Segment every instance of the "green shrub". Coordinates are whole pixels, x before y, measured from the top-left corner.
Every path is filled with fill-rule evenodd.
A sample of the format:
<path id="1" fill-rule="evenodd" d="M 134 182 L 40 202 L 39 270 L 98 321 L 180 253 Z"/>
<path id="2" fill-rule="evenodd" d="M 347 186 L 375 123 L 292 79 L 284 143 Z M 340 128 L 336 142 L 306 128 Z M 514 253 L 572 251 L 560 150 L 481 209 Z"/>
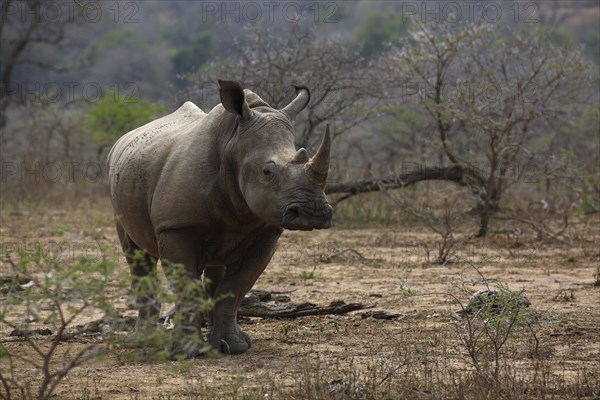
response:
<path id="1" fill-rule="evenodd" d="M 165 106 L 158 104 L 154 104 L 134 96 L 123 97 L 113 89 L 106 89 L 103 98 L 85 110 L 92 133 L 92 139 L 100 146 L 97 153 L 102 153 L 105 149 L 110 147 L 119 137 L 131 130 L 141 126 L 149 122 L 165 111 Z"/>
<path id="2" fill-rule="evenodd" d="M 120 278 L 116 264 L 104 256 L 93 257 L 81 256 L 74 260 L 66 260 L 65 254 L 52 254 L 41 246 L 14 254 L 2 254 L 11 269 L 11 280 L 5 279 L 2 288 L 3 297 L 0 308 L 0 325 L 11 329 L 10 339 L 22 342 L 19 346 L 11 346 L 11 341 L 3 341 L 0 346 L 0 398 L 28 398 L 49 399 L 63 379 L 72 369 L 89 361 L 110 348 L 109 344 L 101 346 L 102 332 L 98 324 L 84 322 L 93 315 L 104 315 L 104 319 L 114 319 L 116 315 L 113 305 L 116 298 L 123 293 L 125 279 Z M 86 336 L 90 339 L 75 351 L 64 350 L 63 343 Z M 19 261 L 13 261 L 17 256 Z"/>

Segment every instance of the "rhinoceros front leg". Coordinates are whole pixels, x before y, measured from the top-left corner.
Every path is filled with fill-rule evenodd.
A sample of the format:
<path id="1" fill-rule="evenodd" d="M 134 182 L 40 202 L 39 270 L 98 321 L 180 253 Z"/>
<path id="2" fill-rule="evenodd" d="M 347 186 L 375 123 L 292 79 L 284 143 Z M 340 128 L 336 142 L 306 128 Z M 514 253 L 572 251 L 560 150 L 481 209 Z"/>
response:
<path id="1" fill-rule="evenodd" d="M 216 290 L 215 297 L 224 297 L 216 305 L 210 315 L 209 328 L 209 341 L 211 346 L 225 353 L 232 354 L 239 354 L 245 352 L 251 345 L 250 337 L 242 331 L 237 322 L 237 310 L 246 293 L 251 289 L 270 261 L 275 250 L 279 232 L 274 232 L 265 235 L 255 242 L 244 255 L 239 265 L 227 266 L 224 276 Z"/>
<path id="2" fill-rule="evenodd" d="M 198 300 L 196 291 L 190 290 L 189 279 L 198 280 L 199 285 L 203 267 L 201 260 L 200 247 L 197 241 L 197 237 L 192 230 L 184 229 L 178 229 L 162 232 L 158 236 L 159 252 L 164 271 L 174 291 L 177 295 L 177 311 L 181 312 L 182 318 L 174 329 L 172 349 L 168 349 L 173 356 L 183 355 L 189 358 L 196 357 L 200 352 L 200 344 L 201 334 L 200 327 L 201 317 L 195 304 Z M 179 273 L 181 271 L 175 268 L 174 264 L 184 265 L 185 270 L 183 276 Z"/>
<path id="3" fill-rule="evenodd" d="M 225 275 L 225 267 L 206 267 L 204 271 L 204 287 L 207 295 L 212 298 L 215 298 L 217 291 L 217 289 L 222 282 Z M 209 312 L 209 320 L 207 326 L 207 330 L 209 339 L 212 335 L 215 318 L 215 308 Z M 239 333 L 250 348 L 251 345 L 251 340 L 249 336 L 244 332 L 240 330 Z"/>

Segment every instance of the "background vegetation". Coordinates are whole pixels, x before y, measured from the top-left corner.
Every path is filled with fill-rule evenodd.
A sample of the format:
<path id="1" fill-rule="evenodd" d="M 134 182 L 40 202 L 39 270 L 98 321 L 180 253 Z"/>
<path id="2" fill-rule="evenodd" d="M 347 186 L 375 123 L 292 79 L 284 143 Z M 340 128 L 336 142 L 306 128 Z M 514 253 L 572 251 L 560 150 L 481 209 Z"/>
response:
<path id="1" fill-rule="evenodd" d="M 110 319 L 120 320 L 112 306 L 132 294 L 124 287 L 122 257 L 107 260 L 103 257 L 116 242 L 109 210 L 105 166 L 108 149 L 123 134 L 192 101 L 207 111 L 219 102 L 217 79 L 240 80 L 274 107 L 284 107 L 293 96 L 292 84 L 303 83 L 312 90 L 309 108 L 296 121 L 296 145 L 314 151 L 327 123 L 335 139 L 327 193 L 335 207 L 335 226 L 376 228 L 377 243 L 392 252 L 401 247 L 384 230 L 409 225 L 425 239 L 412 239 L 427 255 L 422 265 L 405 263 L 410 270 L 442 265 L 465 269 L 476 277 L 451 284 L 447 302 L 464 311 L 462 318 L 449 313 L 452 329 L 439 329 L 424 318 L 414 327 L 402 326 L 387 353 L 369 348 L 370 361 L 363 365 L 324 365 L 315 355 L 294 363 L 296 386 L 278 392 L 276 379 L 269 374 L 258 388 L 254 383 L 242 393 L 243 376 L 219 388 L 189 387 L 188 398 L 217 398 L 227 391 L 240 398 L 273 397 L 273 394 L 297 398 L 598 398 L 598 362 L 591 357 L 560 379 L 543 339 L 560 347 L 564 338 L 552 339 L 555 318 L 522 302 L 524 291 L 512 291 L 498 279 L 493 286 L 480 270 L 492 263 L 482 255 L 480 265 L 460 258 L 465 247 L 506 250 L 513 270 L 532 263 L 514 256 L 528 248 L 543 249 L 547 263 L 560 259 L 579 268 L 599 259 L 596 250 L 600 209 L 600 5 L 595 1 L 478 2 L 470 15 L 467 9 L 453 8 L 469 2 L 357 0 L 352 2 L 279 2 L 275 9 L 259 8 L 263 2 L 170 1 L 58 2 L 50 0 L 5 0 L 0 7 L 0 325 L 18 331 L 22 324 L 42 323 L 52 327 L 52 338 L 44 342 L 29 334 L 0 343 L 0 396 L 49 398 L 70 370 L 114 349 L 122 362 L 124 343 L 108 335 Z M 39 234 L 42 242 L 59 237 L 60 243 L 101 242 L 103 256 L 94 260 L 72 253 L 69 262 L 34 256 L 38 250 L 11 247 Z M 392 270 L 375 250 L 358 248 L 369 241 L 347 238 L 344 251 L 335 254 L 356 255 L 353 282 L 361 282 L 363 269 L 373 268 L 373 277 Z M 319 279 L 317 256 L 295 265 L 301 272 L 279 278 L 308 285 Z M 469 302 L 474 286 L 498 294 L 482 301 L 474 312 Z M 385 295 L 412 302 L 418 293 L 400 279 L 399 293 Z M 280 323 L 280 339 L 308 333 L 288 323 Z M 598 267 L 588 276 L 596 285 L 580 289 L 596 296 L 600 278 Z M 324 337 L 322 345 L 336 339 L 340 329 L 335 319 Z M 36 220 L 35 233 L 19 231 L 20 218 Z M 562 290 L 552 301 L 571 303 L 575 293 Z M 74 354 L 58 345 L 84 340 Z M 148 339 L 163 351 L 169 335 Z M 92 312 L 100 325 L 88 326 L 82 318 Z M 583 249 L 576 257 L 571 249 L 578 242 Z M 497 16 L 482 11 L 501 7 Z M 353 331 L 354 321 L 339 320 Z M 364 258 L 361 252 L 373 250 L 372 258 Z"/>
<path id="2" fill-rule="evenodd" d="M 429 179 L 449 180 L 468 188 L 472 195 L 464 198 L 479 218 L 472 230 L 482 236 L 488 233 L 491 218 L 519 218 L 545 235 L 557 234 L 516 211 L 542 207 L 547 213 L 574 209 L 591 214 L 599 210 L 598 172 L 599 133 L 598 92 L 600 41 L 598 34 L 598 6 L 593 2 L 539 2 L 530 7 L 503 8 L 493 20 L 478 8 L 470 16 L 441 2 L 372 2 L 292 4 L 269 15 L 249 2 L 236 2 L 228 12 L 215 2 L 75 3 L 74 12 L 53 14 L 52 1 L 6 1 L 2 7 L 2 49 L 1 142 L 3 201 L 20 202 L 74 193 L 78 196 L 104 192 L 104 160 L 111 145 L 122 134 L 191 100 L 208 110 L 218 102 L 216 78 L 241 80 L 277 108 L 285 105 L 292 96 L 291 83 L 303 82 L 314 91 L 310 107 L 296 123 L 297 145 L 313 150 L 327 122 L 336 136 L 332 184 L 370 179 L 375 183 L 367 187 L 331 187 L 328 193 L 339 203 L 338 221 L 351 219 L 352 207 L 340 202 L 359 192 L 390 190 Z M 398 212 L 398 204 L 381 194 L 385 206 L 384 220 Z M 433 167 L 441 170 L 423 177 L 401 174 Z M 420 192 L 430 184 L 417 184 Z"/>

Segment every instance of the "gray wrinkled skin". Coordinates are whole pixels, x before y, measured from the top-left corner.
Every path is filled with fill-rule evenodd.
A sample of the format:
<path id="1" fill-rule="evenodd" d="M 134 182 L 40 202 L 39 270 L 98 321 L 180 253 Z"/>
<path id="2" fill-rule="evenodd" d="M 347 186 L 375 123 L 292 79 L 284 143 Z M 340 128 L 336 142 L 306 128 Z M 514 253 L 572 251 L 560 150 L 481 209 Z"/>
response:
<path id="1" fill-rule="evenodd" d="M 213 347 L 230 354 L 242 353 L 252 345 L 249 336 L 241 330 L 237 322 L 237 310 L 243 297 L 252 287 L 269 262 L 283 229 L 327 229 L 331 223 L 332 210 L 323 192 L 328 171 L 330 152 L 330 139 L 328 129 L 317 153 L 311 159 L 305 149 L 295 150 L 292 123 L 294 118 L 308 103 L 310 95 L 307 89 L 298 86 L 295 99 L 282 110 L 273 109 L 258 96 L 235 82 L 219 81 L 222 101 L 207 114 L 188 101 L 176 111 L 130 132 L 119 139 L 110 151 L 108 159 L 110 192 L 119 238 L 129 263 L 134 281 L 156 269 L 156 259 L 161 259 L 166 273 L 169 278 L 168 261 L 184 265 L 189 278 L 211 280 L 206 288 L 210 296 L 231 295 L 218 303 L 209 316 L 208 340 Z M 160 311 L 160 303 L 153 294 L 138 299 L 140 305 L 138 330 Z M 187 310 L 189 317 L 183 330 L 200 332 L 199 319 L 193 310 Z M 171 351 L 191 357 L 198 355 L 197 347 L 186 342 Z M 143 260 L 135 259 L 131 256 L 138 248 L 147 251 Z M 177 282 L 171 281 L 173 286 L 177 291 Z"/>

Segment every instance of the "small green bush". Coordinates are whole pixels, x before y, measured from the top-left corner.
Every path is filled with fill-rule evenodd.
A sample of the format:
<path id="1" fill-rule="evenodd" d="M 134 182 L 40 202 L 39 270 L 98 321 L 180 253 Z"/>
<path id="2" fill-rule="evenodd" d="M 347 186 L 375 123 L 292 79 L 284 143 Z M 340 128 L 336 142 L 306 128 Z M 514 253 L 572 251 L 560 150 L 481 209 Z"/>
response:
<path id="1" fill-rule="evenodd" d="M 149 122 L 165 111 L 165 106 L 151 103 L 136 96 L 122 96 L 113 89 L 105 89 L 104 97 L 94 104 L 86 109 L 86 113 L 93 140 L 100 146 L 97 153 L 101 153 L 110 147 L 119 137 L 128 132 Z"/>
<path id="2" fill-rule="evenodd" d="M 115 319 L 114 300 L 123 294 L 125 279 L 119 277 L 120 271 L 116 268 L 117 264 L 105 257 L 106 252 L 94 257 L 81 256 L 73 260 L 68 260 L 72 256 L 58 253 L 51 254 L 40 246 L 31 249 L 18 251 L 18 254 L 1 254 L 11 269 L 11 281 L 4 281 L 0 306 L 0 325 L 12 329 L 11 337 L 23 343 L 16 352 L 10 341 L 3 341 L 0 345 L 0 397 L 5 398 L 49 399 L 63 379 L 72 369 L 89 361 L 110 348 L 109 344 L 101 346 L 102 333 L 97 324 L 87 323 L 92 315 L 104 315 L 105 319 Z M 79 336 L 90 336 L 91 340 L 76 351 L 63 350 L 61 344 L 72 340 Z M 22 365 L 26 365 L 28 373 L 24 375 Z"/>

